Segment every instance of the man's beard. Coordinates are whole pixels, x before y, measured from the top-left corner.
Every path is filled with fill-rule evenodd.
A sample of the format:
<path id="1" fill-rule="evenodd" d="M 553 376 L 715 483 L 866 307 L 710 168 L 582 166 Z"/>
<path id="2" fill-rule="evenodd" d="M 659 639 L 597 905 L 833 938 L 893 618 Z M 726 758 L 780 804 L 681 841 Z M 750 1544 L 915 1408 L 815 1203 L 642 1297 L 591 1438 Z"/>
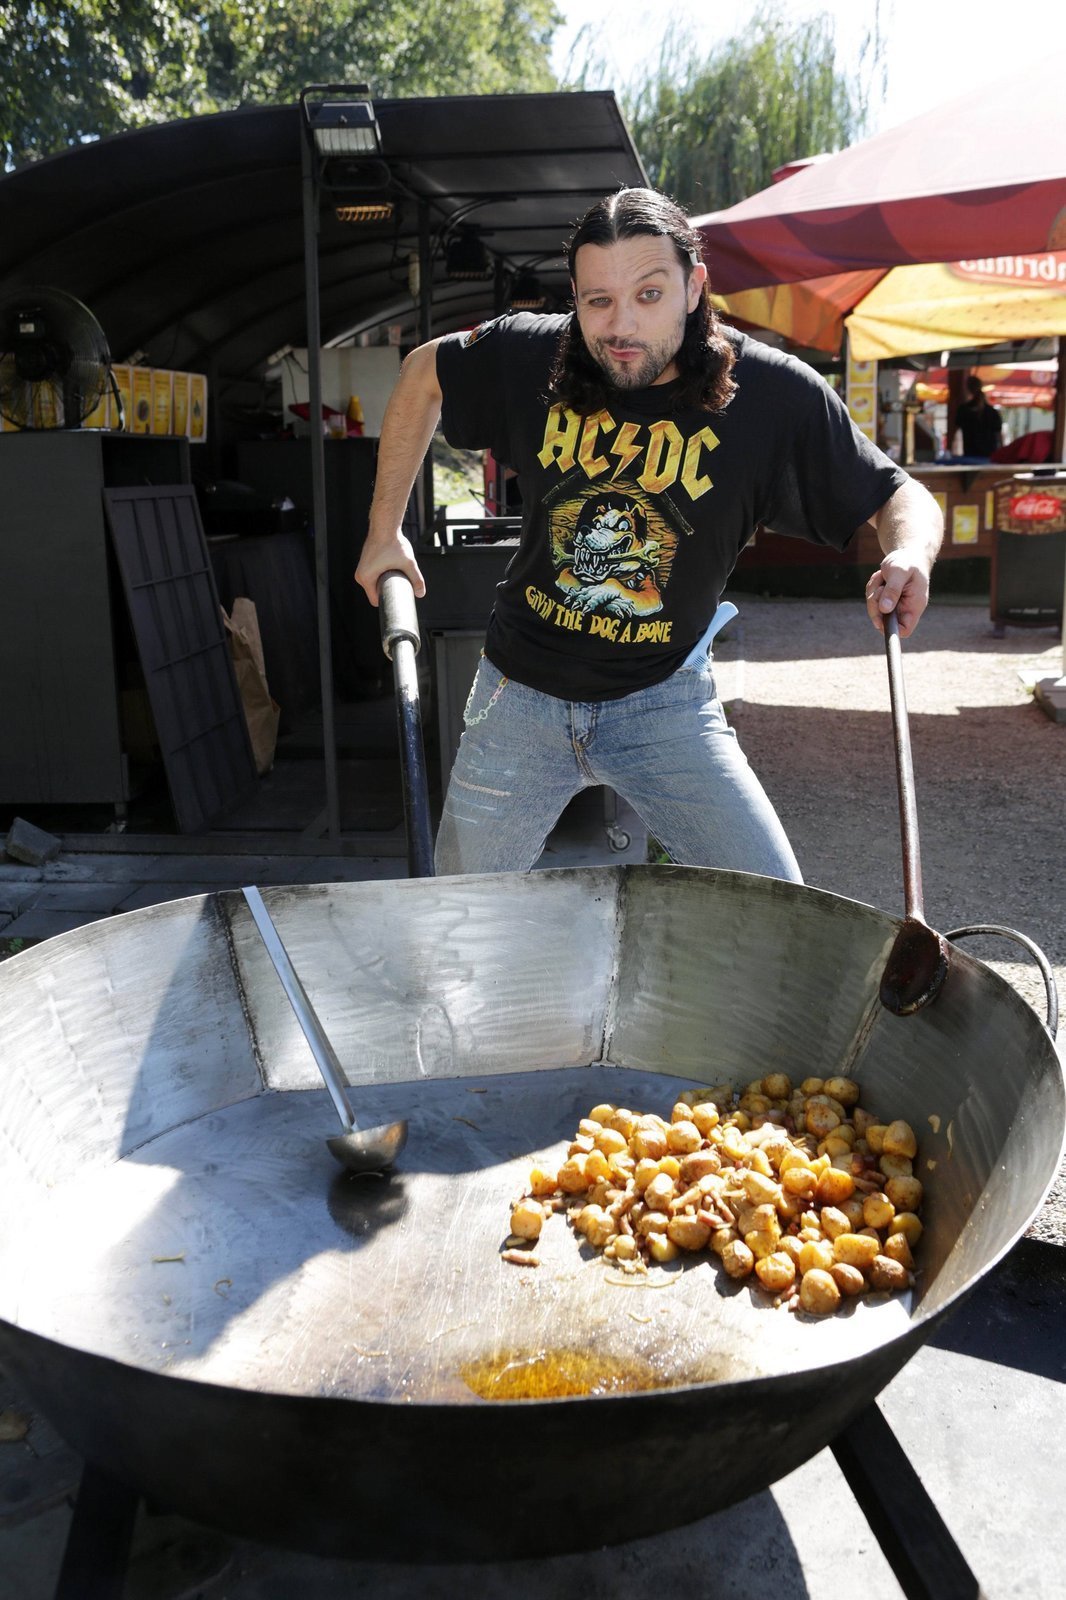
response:
<path id="1" fill-rule="evenodd" d="M 641 356 L 630 362 L 620 363 L 612 359 L 609 352 L 611 340 L 603 338 L 586 343 L 590 354 L 612 386 L 624 390 L 648 387 L 656 382 L 678 354 L 685 333 L 686 317 L 681 317 L 674 339 L 652 344 L 637 340 L 625 341 L 625 349 L 641 351 Z"/>

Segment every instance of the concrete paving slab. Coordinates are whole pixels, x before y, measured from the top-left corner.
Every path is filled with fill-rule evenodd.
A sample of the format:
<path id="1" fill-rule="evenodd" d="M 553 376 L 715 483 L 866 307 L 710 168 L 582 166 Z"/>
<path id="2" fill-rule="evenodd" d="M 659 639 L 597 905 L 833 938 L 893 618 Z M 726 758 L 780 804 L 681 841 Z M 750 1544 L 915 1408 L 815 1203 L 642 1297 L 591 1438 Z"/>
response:
<path id="1" fill-rule="evenodd" d="M 130 883 L 116 882 L 107 877 L 99 877 L 93 881 L 48 883 L 38 886 L 27 909 L 40 911 L 59 910 L 104 914 L 110 914 L 130 892 Z"/>
<path id="2" fill-rule="evenodd" d="M 29 866 L 7 859 L 0 859 L 0 883 L 25 883 L 42 881 L 44 876 L 44 868 Z"/>
<path id="3" fill-rule="evenodd" d="M 11 916 L 16 915 L 33 903 L 42 886 L 39 882 L 12 882 L 0 880 L 0 912 Z"/>
<path id="4" fill-rule="evenodd" d="M 31 941 L 41 941 L 87 925 L 99 919 L 104 914 L 98 910 L 83 910 L 79 911 L 53 908 L 40 909 L 31 907 L 14 919 L 4 930 L 4 939 L 16 937 Z"/>
<path id="5" fill-rule="evenodd" d="M 154 875 L 161 875 L 166 858 L 153 853 L 131 854 L 114 851 L 103 851 L 91 853 L 75 853 L 62 856 L 43 870 L 47 882 L 76 881 L 90 881 L 105 876 L 112 881 L 141 881 Z"/>
<path id="6" fill-rule="evenodd" d="M 189 871 L 159 872 L 140 880 L 134 892 L 144 891 L 151 898 L 135 900 L 128 896 L 119 907 L 124 911 L 167 898 L 175 898 L 174 889 L 186 895 L 242 888 L 250 884 L 262 887 L 301 883 L 374 880 L 379 877 L 406 877 L 406 864 L 398 859 L 374 860 L 293 856 L 264 858 L 230 857 L 228 870 L 215 870 L 216 864 L 209 858 L 187 857 Z"/>
<path id="7" fill-rule="evenodd" d="M 143 883 L 164 882 L 169 884 L 204 883 L 217 887 L 232 887 L 250 883 L 290 882 L 289 873 L 306 858 L 271 855 L 215 855 L 197 854 L 183 857 L 172 855 L 157 857 L 146 864 L 138 879 Z"/>
<path id="8" fill-rule="evenodd" d="M 359 859 L 340 857 L 314 857 L 294 865 L 294 874 L 290 881 L 294 883 L 317 883 L 379 881 L 406 878 L 408 874 L 406 858 L 377 858 Z"/>

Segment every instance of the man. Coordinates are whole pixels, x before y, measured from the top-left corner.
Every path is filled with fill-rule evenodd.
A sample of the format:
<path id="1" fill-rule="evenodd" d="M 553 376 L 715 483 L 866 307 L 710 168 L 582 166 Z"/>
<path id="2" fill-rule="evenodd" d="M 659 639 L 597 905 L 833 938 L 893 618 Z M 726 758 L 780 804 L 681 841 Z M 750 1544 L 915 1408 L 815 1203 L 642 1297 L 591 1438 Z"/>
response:
<path id="1" fill-rule="evenodd" d="M 956 427 L 961 430 L 964 457 L 987 459 L 999 446 L 1002 430 L 1002 420 L 1000 412 L 987 401 L 981 381 L 974 373 L 965 380 L 969 398 L 958 407 L 956 415 Z"/>
<path id="2" fill-rule="evenodd" d="M 758 524 L 840 548 L 869 521 L 886 556 L 865 589 L 871 619 L 897 609 L 902 635 L 912 632 L 927 604 L 929 575 L 943 530 L 936 502 L 855 430 L 837 396 L 805 365 L 719 325 L 711 306 L 698 238 L 681 209 L 655 191 L 628 188 L 596 204 L 580 222 L 568 248 L 575 308 L 571 316 L 506 316 L 467 333 L 429 342 L 408 357 L 384 418 L 370 528 L 356 577 L 374 603 L 382 572 L 402 569 L 422 596 L 425 584 L 400 524 L 414 478 L 443 410 L 444 435 L 457 447 L 488 447 L 520 475 L 524 519 L 521 543 L 499 587 L 436 842 L 438 872 L 528 870 L 569 798 L 583 787 L 603 783 L 627 798 L 675 861 L 802 880 L 780 821 L 727 726 L 710 669 L 709 639 L 718 599 L 738 555 Z"/>

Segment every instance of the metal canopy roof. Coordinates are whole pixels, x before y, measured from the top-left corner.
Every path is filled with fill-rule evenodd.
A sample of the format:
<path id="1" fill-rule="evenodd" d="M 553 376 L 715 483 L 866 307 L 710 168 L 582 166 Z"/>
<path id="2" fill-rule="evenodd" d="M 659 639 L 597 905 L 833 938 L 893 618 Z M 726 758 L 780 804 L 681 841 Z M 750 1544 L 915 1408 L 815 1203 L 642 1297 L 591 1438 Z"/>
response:
<path id="1" fill-rule="evenodd" d="M 299 108 L 287 106 L 242 110 L 158 126 L 80 146 L 0 178 L 0 291 L 33 283 L 64 288 L 87 304 L 103 326 L 116 362 L 140 352 L 150 365 L 211 372 L 221 388 L 259 377 L 273 351 L 306 344 L 301 205 Z M 383 149 L 394 182 L 395 215 L 388 223 L 341 224 L 327 198 L 323 205 L 320 257 L 323 338 L 326 343 L 384 323 L 402 323 L 405 342 L 417 338 L 418 312 L 408 281 L 408 261 L 418 249 L 420 202 L 426 202 L 433 242 L 466 211 L 490 252 L 512 269 L 530 265 L 561 298 L 568 292 L 560 247 L 576 218 L 596 199 L 621 185 L 648 181 L 612 93 L 596 92 L 375 101 Z M 447 282 L 441 248 L 434 251 L 433 333 L 467 325 L 494 310 L 494 280 Z"/>

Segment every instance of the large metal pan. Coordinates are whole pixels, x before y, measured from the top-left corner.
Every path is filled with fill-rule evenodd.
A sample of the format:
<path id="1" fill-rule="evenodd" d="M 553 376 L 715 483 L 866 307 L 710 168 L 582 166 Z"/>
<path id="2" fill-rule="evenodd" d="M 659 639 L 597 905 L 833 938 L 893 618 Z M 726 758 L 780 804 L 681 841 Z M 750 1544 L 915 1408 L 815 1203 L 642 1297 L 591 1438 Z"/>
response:
<path id="1" fill-rule="evenodd" d="M 150 1498 L 198 1521 L 308 1551 L 420 1560 L 546 1554 L 624 1540 L 692 1520 L 764 1487 L 818 1451 L 877 1394 L 955 1302 L 1017 1239 L 1040 1204 L 1060 1160 L 1066 1111 L 1061 1063 L 1042 1022 L 993 971 L 959 951 L 937 1003 L 906 1019 L 887 1013 L 876 991 L 900 922 L 846 898 L 754 876 L 668 867 L 619 868 L 266 890 L 268 906 L 338 1053 L 350 1066 L 353 1108 L 361 1122 L 410 1115 L 410 1139 L 391 1181 L 339 1174 L 319 1136 L 330 1113 L 316 1068 L 239 893 L 202 896 L 119 917 L 48 942 L 0 967 L 4 1030 L 0 1124 L 0 1358 L 77 1450 Z M 927 1225 L 914 1298 L 866 1305 L 820 1324 L 769 1308 L 749 1287 L 725 1288 L 710 1261 L 622 1285 L 553 1218 L 535 1271 L 500 1261 L 510 1203 L 537 1155 L 568 1137 L 578 1116 L 606 1095 L 641 1109 L 669 1109 L 679 1085 L 787 1070 L 795 1079 L 848 1067 L 873 1111 L 905 1117 L 920 1133 Z M 486 1363 L 579 1351 L 661 1386 L 641 1392 L 502 1403 L 479 1399 L 467 1380 Z"/>

